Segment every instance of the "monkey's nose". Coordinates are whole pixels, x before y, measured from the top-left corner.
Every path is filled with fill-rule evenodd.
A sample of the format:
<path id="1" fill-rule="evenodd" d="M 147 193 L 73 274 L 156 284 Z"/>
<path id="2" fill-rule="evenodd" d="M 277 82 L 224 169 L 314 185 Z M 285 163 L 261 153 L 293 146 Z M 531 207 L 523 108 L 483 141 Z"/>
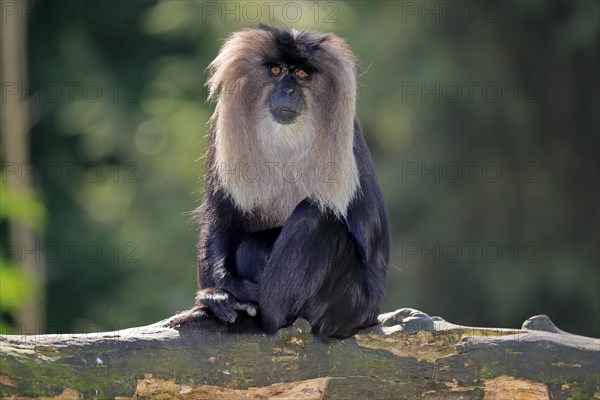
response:
<path id="1" fill-rule="evenodd" d="M 285 94 L 290 94 L 294 92 L 294 89 L 290 87 L 285 88 L 281 89 L 283 90 Z"/>

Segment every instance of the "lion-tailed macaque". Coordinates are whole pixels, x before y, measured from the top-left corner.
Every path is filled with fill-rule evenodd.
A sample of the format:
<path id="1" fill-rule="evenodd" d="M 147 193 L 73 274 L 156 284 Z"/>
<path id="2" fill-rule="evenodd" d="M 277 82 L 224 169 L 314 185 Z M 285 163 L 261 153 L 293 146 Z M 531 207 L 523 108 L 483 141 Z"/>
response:
<path id="1" fill-rule="evenodd" d="M 347 337 L 362 328 L 376 324 L 384 294 L 390 242 L 386 209 L 369 152 L 356 119 L 357 61 L 346 42 L 334 34 L 281 29 L 260 25 L 233 33 L 224 44 L 215 60 L 209 66 L 209 99 L 216 101 L 216 108 L 210 122 L 204 201 L 196 212 L 201 231 L 198 248 L 199 284 L 195 307 L 176 316 L 170 322 L 171 326 L 183 325 L 201 318 L 214 318 L 233 323 L 240 312 L 253 316 L 265 331 L 272 333 L 300 318 L 307 319 L 318 337 Z"/>

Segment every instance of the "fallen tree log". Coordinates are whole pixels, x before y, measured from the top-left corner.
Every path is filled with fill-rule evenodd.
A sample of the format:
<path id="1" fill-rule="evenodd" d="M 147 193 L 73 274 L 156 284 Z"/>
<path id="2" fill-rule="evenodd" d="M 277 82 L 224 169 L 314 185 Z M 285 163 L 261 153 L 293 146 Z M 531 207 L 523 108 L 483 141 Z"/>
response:
<path id="1" fill-rule="evenodd" d="M 363 399 L 600 399 L 600 340 L 574 335 L 561 331 L 545 316 L 532 317 L 519 329 L 479 328 L 451 324 L 438 317 L 431 318 L 415 310 L 404 309 L 380 316 L 381 325 L 362 331 L 349 339 L 320 342 L 312 336 L 307 321 L 301 320 L 271 337 L 255 331 L 248 333 L 243 321 L 229 326 L 218 325 L 211 321 L 193 326 L 174 329 L 165 326 L 166 320 L 152 325 L 113 332 L 57 335 L 0 335 L 0 397 L 13 399 L 37 397 L 64 399 L 95 398 L 228 399 Z"/>

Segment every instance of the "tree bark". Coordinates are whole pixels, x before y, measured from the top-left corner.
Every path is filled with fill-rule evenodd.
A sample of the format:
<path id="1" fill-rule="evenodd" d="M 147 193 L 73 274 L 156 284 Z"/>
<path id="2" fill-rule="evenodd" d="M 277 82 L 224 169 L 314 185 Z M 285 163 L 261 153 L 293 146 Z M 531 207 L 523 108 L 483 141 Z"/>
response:
<path id="1" fill-rule="evenodd" d="M 311 336 L 308 322 L 301 320 L 271 337 L 251 328 L 249 317 L 227 326 L 208 320 L 193 326 L 174 329 L 165 326 L 167 320 L 151 325 L 112 332 L 54 335 L 0 335 L 0 395 L 4 398 L 25 398 L 38 397 L 68 399 L 90 398 L 233 399 L 424 399 L 600 399 L 600 340 L 562 332 L 545 316 L 532 317 L 519 329 L 481 328 L 454 325 L 438 317 L 431 319 L 425 314 L 409 309 L 402 309 L 380 316 L 381 325 L 362 331 L 348 339 L 322 342 Z"/>

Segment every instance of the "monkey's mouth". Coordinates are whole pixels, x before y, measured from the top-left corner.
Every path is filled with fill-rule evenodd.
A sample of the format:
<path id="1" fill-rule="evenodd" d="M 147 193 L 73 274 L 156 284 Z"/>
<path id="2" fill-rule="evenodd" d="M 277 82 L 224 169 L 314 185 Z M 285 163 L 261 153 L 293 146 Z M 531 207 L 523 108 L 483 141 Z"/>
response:
<path id="1" fill-rule="evenodd" d="M 284 125 L 288 125 L 294 122 L 304 109 L 302 94 L 299 90 L 295 90 L 292 88 L 285 87 L 281 88 L 277 88 L 273 90 L 269 99 L 269 110 L 276 123 Z"/>
<path id="2" fill-rule="evenodd" d="M 287 125 L 293 123 L 300 114 L 300 111 L 290 107 L 271 107 L 270 112 L 276 122 L 280 124 Z"/>

